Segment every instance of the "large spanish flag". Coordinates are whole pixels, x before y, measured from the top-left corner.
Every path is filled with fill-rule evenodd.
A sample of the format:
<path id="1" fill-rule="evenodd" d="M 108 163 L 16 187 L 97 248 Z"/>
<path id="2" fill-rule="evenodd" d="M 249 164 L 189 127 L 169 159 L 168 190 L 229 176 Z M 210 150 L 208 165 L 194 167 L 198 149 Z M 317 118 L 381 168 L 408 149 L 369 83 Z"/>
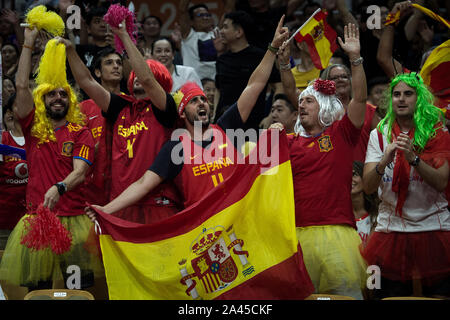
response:
<path id="1" fill-rule="evenodd" d="M 203 199 L 176 215 L 151 225 L 141 225 L 125 221 L 98 211 L 98 222 L 101 230 L 100 241 L 110 299 L 167 299 L 171 300 L 208 299 L 303 299 L 312 293 L 314 289 L 303 262 L 302 253 L 296 237 L 293 186 L 286 136 L 268 129 L 261 136 L 257 145 L 246 158 L 258 160 L 256 164 L 241 163 L 236 165 L 236 170 L 226 181 L 205 195 Z M 267 154 L 274 160 L 269 163 Z"/>
<path id="2" fill-rule="evenodd" d="M 294 37 L 297 42 L 305 41 L 307 43 L 309 52 L 314 65 L 318 69 L 325 69 L 328 65 L 331 57 L 338 47 L 336 41 L 337 35 L 335 31 L 326 21 L 327 12 L 318 9 L 307 21 L 307 22 L 298 29 Z"/>
<path id="3" fill-rule="evenodd" d="M 447 40 L 439 46 L 434 49 L 430 54 L 421 69 L 420 73 L 424 81 L 430 88 L 436 99 L 436 105 L 446 113 L 446 116 L 449 120 L 450 106 L 450 40 Z"/>

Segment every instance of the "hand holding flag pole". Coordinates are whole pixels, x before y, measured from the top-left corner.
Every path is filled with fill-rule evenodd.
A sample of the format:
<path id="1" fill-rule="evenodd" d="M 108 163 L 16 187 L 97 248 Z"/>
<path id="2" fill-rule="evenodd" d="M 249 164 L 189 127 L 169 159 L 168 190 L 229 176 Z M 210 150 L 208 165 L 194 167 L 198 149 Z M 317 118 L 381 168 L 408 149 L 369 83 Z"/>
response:
<path id="1" fill-rule="evenodd" d="M 308 20 L 301 25 L 291 36 L 286 42 L 287 43 L 288 43 L 296 36 L 299 31 L 313 19 L 316 14 L 322 10 L 323 9 L 319 8 L 307 19 Z"/>

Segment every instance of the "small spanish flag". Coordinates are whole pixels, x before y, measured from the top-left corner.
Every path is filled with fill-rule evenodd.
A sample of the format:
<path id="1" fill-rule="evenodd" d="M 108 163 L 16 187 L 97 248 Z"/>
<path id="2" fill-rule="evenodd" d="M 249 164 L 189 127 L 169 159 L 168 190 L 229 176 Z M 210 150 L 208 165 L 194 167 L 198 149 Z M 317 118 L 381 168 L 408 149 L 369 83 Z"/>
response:
<path id="1" fill-rule="evenodd" d="M 337 35 L 335 31 L 326 21 L 327 12 L 319 9 L 295 32 L 294 39 L 298 42 L 306 41 L 314 66 L 318 69 L 325 69 L 328 65 L 330 59 L 338 47 L 336 41 Z"/>

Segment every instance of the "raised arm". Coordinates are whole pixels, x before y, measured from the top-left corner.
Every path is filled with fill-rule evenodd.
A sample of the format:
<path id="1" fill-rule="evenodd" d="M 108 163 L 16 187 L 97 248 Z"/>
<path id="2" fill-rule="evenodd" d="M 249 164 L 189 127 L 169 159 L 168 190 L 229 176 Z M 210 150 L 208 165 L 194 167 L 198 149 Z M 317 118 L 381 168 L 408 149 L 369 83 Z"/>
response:
<path id="1" fill-rule="evenodd" d="M 360 49 L 359 32 L 355 24 L 349 24 L 344 27 L 344 42 L 339 36 L 338 40 L 340 45 L 349 58 L 351 63 L 352 85 L 352 99 L 349 104 L 347 110 L 348 117 L 355 127 L 361 128 L 364 122 L 367 97 L 367 87 L 365 74 L 360 54 Z"/>
<path id="2" fill-rule="evenodd" d="M 270 76 L 276 56 L 276 53 L 269 49 L 268 49 L 262 60 L 252 74 L 245 89 L 244 89 L 237 102 L 237 106 L 243 122 L 246 122 L 256 102 L 259 95 L 265 87 Z M 289 35 L 288 28 L 283 27 L 284 15 L 279 22 L 273 39 L 271 45 L 272 48 L 279 48 Z"/>
<path id="3" fill-rule="evenodd" d="M 93 77 L 91 73 L 84 63 L 78 55 L 72 42 L 68 39 L 58 38 L 58 42 L 65 44 L 66 48 L 66 55 L 74 77 L 77 83 L 84 92 L 99 106 L 102 111 L 107 112 L 110 102 L 110 93 L 96 81 Z"/>
<path id="4" fill-rule="evenodd" d="M 402 72 L 402 65 L 398 61 L 393 58 L 393 44 L 394 40 L 395 28 L 394 24 L 390 24 L 383 28 L 381 37 L 379 42 L 376 59 L 379 65 L 383 70 L 388 77 L 392 78 L 396 75 Z M 391 9 L 390 14 L 394 15 L 400 10 L 400 18 L 412 9 L 411 4 L 408 0 L 403 2 L 396 3 L 392 10 Z"/>
<path id="5" fill-rule="evenodd" d="M 291 43 L 286 41 L 285 41 L 279 49 L 278 54 L 278 67 L 284 92 L 287 96 L 292 104 L 297 107 L 298 105 L 298 100 L 299 92 L 296 87 L 295 79 L 291 71 L 290 60 L 290 49 Z"/>
<path id="6" fill-rule="evenodd" d="M 21 119 L 26 117 L 33 109 L 34 103 L 31 90 L 29 86 L 29 81 L 31 69 L 31 59 L 32 53 L 39 30 L 33 29 L 25 28 L 24 35 L 24 42 L 18 65 L 16 76 L 16 101 L 14 109 L 15 114 Z"/>
<path id="7" fill-rule="evenodd" d="M 180 0 L 179 2 L 179 6 L 178 8 L 180 16 L 180 20 L 179 22 L 182 38 L 185 39 L 189 34 L 191 27 L 191 19 L 190 19 L 188 10 L 189 0 Z"/>
<path id="8" fill-rule="evenodd" d="M 123 20 L 120 28 L 111 27 L 112 32 L 118 36 L 122 42 L 129 58 L 129 62 L 139 82 L 142 86 L 155 107 L 163 111 L 166 109 L 166 93 L 154 76 L 150 68 L 147 64 L 144 58 L 130 37 L 126 29 L 126 24 Z"/>

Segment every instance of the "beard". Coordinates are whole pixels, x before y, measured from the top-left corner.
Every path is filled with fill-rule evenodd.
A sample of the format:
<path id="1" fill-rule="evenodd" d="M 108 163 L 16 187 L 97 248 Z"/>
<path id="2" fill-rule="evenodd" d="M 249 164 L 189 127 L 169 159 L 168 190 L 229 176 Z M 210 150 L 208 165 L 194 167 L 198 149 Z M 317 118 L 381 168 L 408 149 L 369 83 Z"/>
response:
<path id="1" fill-rule="evenodd" d="M 193 126 L 195 126 L 195 122 L 199 122 L 201 123 L 202 129 L 207 129 L 210 123 L 210 118 L 208 115 L 207 119 L 203 120 L 203 121 L 199 119 L 199 115 L 196 113 L 186 113 L 186 120 Z"/>
<path id="2" fill-rule="evenodd" d="M 61 101 L 57 101 L 48 106 L 46 104 L 46 113 L 47 115 L 50 119 L 58 121 L 64 119 L 66 116 L 68 112 L 69 106 L 63 102 Z M 56 111 L 51 109 L 51 106 L 56 103 L 65 105 L 64 106 L 64 108 L 65 109 Z"/>

